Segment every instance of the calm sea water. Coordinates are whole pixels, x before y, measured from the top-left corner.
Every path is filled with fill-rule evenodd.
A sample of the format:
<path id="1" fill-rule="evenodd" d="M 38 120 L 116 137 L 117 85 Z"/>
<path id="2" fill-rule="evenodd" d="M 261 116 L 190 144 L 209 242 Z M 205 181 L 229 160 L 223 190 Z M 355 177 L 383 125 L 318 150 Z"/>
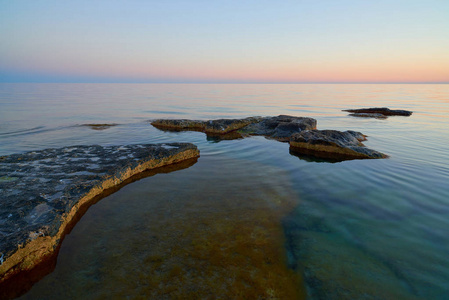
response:
<path id="1" fill-rule="evenodd" d="M 449 299 L 449 85 L 316 85 L 110 84 L 0 84 L 0 155 L 79 144 L 111 145 L 136 143 L 191 142 L 196 144 L 202 153 L 197 163 L 178 171 L 151 176 L 130 184 L 92 206 L 63 242 L 55 270 L 36 284 L 23 299 L 130 297 L 177 298 L 189 297 L 212 298 L 266 297 L 328 299 Z M 312 117 L 318 119 L 318 129 L 356 130 L 368 135 L 366 146 L 391 155 L 387 160 L 359 160 L 331 163 L 290 155 L 288 145 L 260 137 L 225 141 L 208 140 L 204 134 L 195 132 L 163 132 L 152 127 L 147 120 L 159 118 L 215 119 L 254 116 L 271 116 L 281 114 Z M 341 109 L 377 106 L 412 110 L 412 117 L 391 117 L 383 120 L 350 117 Z M 80 125 L 89 123 L 115 123 L 119 125 L 104 130 L 96 130 Z M 293 288 L 283 294 L 276 284 Z"/>

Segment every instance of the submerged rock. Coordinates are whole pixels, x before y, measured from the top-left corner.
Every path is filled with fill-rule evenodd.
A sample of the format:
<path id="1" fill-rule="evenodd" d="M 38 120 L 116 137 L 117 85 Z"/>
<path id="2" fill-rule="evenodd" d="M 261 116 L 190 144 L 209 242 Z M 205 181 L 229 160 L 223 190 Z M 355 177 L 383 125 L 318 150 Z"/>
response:
<path id="1" fill-rule="evenodd" d="M 335 130 L 307 130 L 296 134 L 292 135 L 290 142 L 290 147 L 296 152 L 308 155 L 339 160 L 358 159 L 368 159 L 387 158 L 388 156 L 379 152 L 365 147 L 361 142 L 367 139 L 361 132 L 347 131 L 343 132 Z"/>
<path id="2" fill-rule="evenodd" d="M 381 108 L 368 108 L 356 109 L 342 110 L 351 113 L 350 116 L 364 117 L 385 118 L 389 116 L 409 116 L 413 113 L 411 111 L 403 110 L 391 110 L 388 108 L 385 107 Z"/>
<path id="3" fill-rule="evenodd" d="M 231 139 L 242 138 L 249 135 L 261 135 L 281 141 L 289 141 L 290 136 L 303 130 L 315 129 L 317 123 L 315 119 L 306 117 L 298 117 L 283 115 L 273 117 L 250 117 L 242 119 L 223 119 L 203 121 L 198 120 L 178 119 L 167 120 L 163 119 L 155 120 L 150 123 L 158 129 L 179 131 L 190 130 L 204 132 L 210 137 L 215 137 L 215 139 Z"/>
<path id="4" fill-rule="evenodd" d="M 355 243 L 347 239 L 347 233 L 339 231 L 334 224 L 340 224 L 330 217 L 326 218 L 306 212 L 293 212 L 283 220 L 283 226 L 286 237 L 286 246 L 289 258 L 290 267 L 302 271 L 307 288 L 308 299 L 421 299 L 417 294 L 413 286 L 402 273 L 389 262 L 367 248 L 358 238 Z"/>
<path id="5" fill-rule="evenodd" d="M 125 184 L 132 177 L 145 171 L 191 159 L 199 156 L 199 151 L 195 145 L 187 143 L 172 143 L 170 144 L 152 144 L 117 146 L 74 146 L 57 149 L 49 149 L 0 157 L 0 263 L 0 287 L 7 280 L 17 274 L 30 270 L 55 253 L 60 244 L 69 225 L 78 216 L 81 209 L 91 204 L 108 189 Z"/>
<path id="6" fill-rule="evenodd" d="M 120 124 L 113 123 L 109 124 L 105 123 L 103 124 L 91 123 L 89 124 L 82 124 L 81 126 L 89 127 L 90 128 L 94 130 L 103 130 L 108 129 L 115 126 L 119 125 Z"/>

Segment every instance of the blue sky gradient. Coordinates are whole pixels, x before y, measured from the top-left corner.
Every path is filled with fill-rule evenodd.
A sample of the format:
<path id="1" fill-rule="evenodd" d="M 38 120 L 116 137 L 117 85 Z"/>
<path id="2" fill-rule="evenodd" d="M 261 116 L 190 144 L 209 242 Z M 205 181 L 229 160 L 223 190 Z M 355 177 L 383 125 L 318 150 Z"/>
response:
<path id="1" fill-rule="evenodd" d="M 407 1 L 307 1 L 152 1 L 0 1 L 0 82 L 274 82 L 449 82 L 449 0 Z"/>

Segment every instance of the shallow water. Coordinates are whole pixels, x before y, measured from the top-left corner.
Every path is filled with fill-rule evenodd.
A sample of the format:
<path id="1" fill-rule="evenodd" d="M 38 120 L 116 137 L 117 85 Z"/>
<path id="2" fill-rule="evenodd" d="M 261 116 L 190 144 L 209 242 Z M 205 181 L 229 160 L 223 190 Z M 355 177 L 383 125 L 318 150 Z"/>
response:
<path id="1" fill-rule="evenodd" d="M 190 168 L 167 174 L 158 174 L 133 183 L 92 206 L 63 242 L 55 271 L 36 284 L 23 298 L 101 298 L 113 295 L 135 297 L 149 295 L 154 298 L 232 296 L 258 295 L 301 298 L 306 288 L 310 298 L 327 299 L 379 298 L 384 299 L 445 299 L 449 293 L 449 189 L 447 185 L 449 177 L 449 85 L 242 85 L 114 84 L 0 84 L 0 155 L 79 144 L 99 144 L 103 145 L 178 141 L 195 143 L 201 151 L 201 158 Z M 318 129 L 357 130 L 369 136 L 365 145 L 391 156 L 385 160 L 359 160 L 331 163 L 290 155 L 287 144 L 256 137 L 218 142 L 196 132 L 166 132 L 155 129 L 146 121 L 157 118 L 236 118 L 257 115 L 268 116 L 281 114 L 313 117 L 318 120 Z M 374 106 L 413 110 L 412 117 L 392 117 L 384 120 L 349 117 L 342 109 Z M 118 125 L 100 131 L 81 125 L 93 123 Z M 270 286 L 271 282 L 293 287 L 282 296 L 278 286 Z"/>

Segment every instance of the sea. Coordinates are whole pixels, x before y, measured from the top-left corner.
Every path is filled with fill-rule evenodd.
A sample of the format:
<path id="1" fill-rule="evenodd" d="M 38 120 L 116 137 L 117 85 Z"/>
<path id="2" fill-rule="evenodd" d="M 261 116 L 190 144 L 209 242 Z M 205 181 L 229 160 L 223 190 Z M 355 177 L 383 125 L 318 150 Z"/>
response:
<path id="1" fill-rule="evenodd" d="M 197 161 L 153 174 L 129 184 L 91 206 L 62 243 L 54 270 L 35 284 L 21 299 L 349 299 L 449 299 L 449 84 L 62 84 L 0 83 L 0 156 L 72 145 L 115 145 L 184 142 L 197 144 L 201 154 Z M 177 132 L 157 130 L 149 123 L 155 119 L 196 119 L 243 118 L 251 116 L 276 116 L 281 114 L 316 118 L 318 129 L 355 130 L 367 135 L 366 146 L 389 155 L 388 159 L 356 160 L 334 162 L 290 153 L 288 144 L 258 136 L 224 141 L 195 131 Z M 414 111 L 410 117 L 392 116 L 385 119 L 352 117 L 342 110 L 366 107 L 384 107 Z M 86 124 L 110 124 L 114 126 L 100 128 Z"/>

